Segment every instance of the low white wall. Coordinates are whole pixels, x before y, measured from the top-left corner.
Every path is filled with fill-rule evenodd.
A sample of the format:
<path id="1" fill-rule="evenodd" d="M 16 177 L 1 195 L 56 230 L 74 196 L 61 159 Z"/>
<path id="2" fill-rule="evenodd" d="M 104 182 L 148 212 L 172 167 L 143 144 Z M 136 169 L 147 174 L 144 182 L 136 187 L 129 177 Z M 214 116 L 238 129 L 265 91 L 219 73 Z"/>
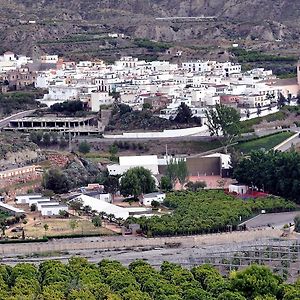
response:
<path id="1" fill-rule="evenodd" d="M 259 117 L 263 117 L 277 112 L 280 110 L 276 107 L 272 107 L 270 111 L 268 108 L 262 108 L 261 110 L 261 114 L 259 115 L 257 115 L 257 108 L 249 108 L 250 114 L 249 118 L 247 118 L 247 116 L 242 117 L 241 120 L 241 121 L 245 121 L 251 119 Z"/>
<path id="2" fill-rule="evenodd" d="M 291 141 L 295 139 L 298 139 L 299 133 L 298 131 L 297 133 L 296 133 L 292 136 L 281 143 L 273 148 L 275 150 L 280 150 L 281 147 L 285 145 L 285 144 L 290 142 Z"/>
<path id="3" fill-rule="evenodd" d="M 146 132 L 133 132 L 125 133 L 118 135 L 103 135 L 104 138 L 109 139 L 117 139 L 119 138 L 124 139 L 129 138 L 127 139 L 136 138 L 134 139 L 143 138 L 169 138 L 176 137 L 189 136 L 202 134 L 203 135 L 210 135 L 208 134 L 207 133 L 208 129 L 205 125 L 201 127 L 195 127 L 182 129 L 166 130 L 165 130 L 161 132 L 152 132 L 154 131 Z"/>

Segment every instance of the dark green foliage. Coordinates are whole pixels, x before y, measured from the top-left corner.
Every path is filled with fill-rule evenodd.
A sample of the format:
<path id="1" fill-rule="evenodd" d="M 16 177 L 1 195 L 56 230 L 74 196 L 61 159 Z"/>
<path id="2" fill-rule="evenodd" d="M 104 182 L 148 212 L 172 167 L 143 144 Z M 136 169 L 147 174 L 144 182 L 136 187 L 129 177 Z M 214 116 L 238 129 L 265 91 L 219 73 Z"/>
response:
<path id="1" fill-rule="evenodd" d="M 263 296 L 272 295 L 276 297 L 280 291 L 280 284 L 282 283 L 282 279 L 278 276 L 274 275 L 267 267 L 263 266 L 253 265 L 245 270 L 231 273 L 231 285 L 234 290 L 238 291 L 247 299 L 251 300 L 258 296 Z"/>
<path id="2" fill-rule="evenodd" d="M 160 189 L 164 192 L 168 192 L 172 190 L 172 183 L 169 177 L 165 176 L 164 175 L 161 179 L 160 185 Z"/>
<path id="3" fill-rule="evenodd" d="M 95 227 L 101 227 L 102 223 L 101 217 L 97 216 L 95 216 L 94 218 L 93 216 L 92 222 Z"/>
<path id="4" fill-rule="evenodd" d="M 156 130 L 160 130 L 172 127 L 172 123 L 171 121 L 154 116 L 152 112 L 148 110 L 140 111 L 134 111 L 128 106 L 123 104 L 119 104 L 114 110 L 108 126 L 107 126 L 106 130 L 130 130 L 139 129 Z"/>
<path id="5" fill-rule="evenodd" d="M 226 106 L 221 104 L 217 104 L 214 108 L 209 109 L 206 113 L 207 121 L 207 125 L 211 136 L 215 136 L 219 137 L 222 136 L 221 141 L 225 147 L 225 151 L 227 151 L 227 146 L 230 144 L 239 136 L 241 128 L 240 127 L 240 116 L 237 110 L 231 107 Z"/>
<path id="6" fill-rule="evenodd" d="M 139 195 L 149 193 L 155 191 L 155 182 L 150 171 L 149 170 L 142 167 L 137 167 L 129 169 L 121 178 L 120 190 L 121 194 L 126 197 L 128 196 L 132 196 L 137 199 Z"/>
<path id="7" fill-rule="evenodd" d="M 179 106 L 177 114 L 174 120 L 175 122 L 180 123 L 187 124 L 185 123 L 190 123 L 192 118 L 192 112 L 190 108 L 184 103 L 180 103 L 182 104 Z"/>
<path id="8" fill-rule="evenodd" d="M 36 109 L 40 106 L 40 104 L 36 99 L 40 97 L 44 94 L 38 91 L 34 91 L 36 92 L 15 92 L 4 94 L 0 94 L 0 115 L 6 115 L 11 114 L 17 111 L 25 110 Z"/>
<path id="9" fill-rule="evenodd" d="M 84 154 L 85 154 L 89 153 L 91 148 L 90 144 L 86 141 L 84 141 L 79 144 L 78 151 Z"/>
<path id="10" fill-rule="evenodd" d="M 107 131 L 120 130 L 139 130 L 143 129 L 148 130 L 160 130 L 173 128 L 177 128 L 191 126 L 192 123 L 197 126 L 201 126 L 201 120 L 196 117 L 191 117 L 190 113 L 190 109 L 183 103 L 184 108 L 183 110 L 181 106 L 179 109 L 179 114 L 178 118 L 172 121 L 155 116 L 150 110 L 141 110 L 143 111 L 132 110 L 132 108 L 124 104 L 119 104 L 114 107 L 112 112 L 112 116 L 108 125 L 106 128 Z"/>
<path id="11" fill-rule="evenodd" d="M 142 48 L 146 48 L 148 51 L 153 52 L 162 52 L 170 48 L 171 45 L 169 45 L 165 43 L 156 42 L 146 39 L 135 39 L 134 42 L 137 47 Z"/>
<path id="12" fill-rule="evenodd" d="M 13 299 L 76 300 L 80 299 L 89 300 L 93 299 L 102 300 L 242 300 L 263 299 L 296 300 L 300 290 L 299 284 L 282 284 L 282 279 L 275 275 L 264 266 L 252 266 L 242 271 L 232 273 L 228 278 L 223 276 L 214 268 L 207 265 L 194 267 L 191 271 L 174 263 L 164 262 L 159 270 L 155 269 L 146 262 L 139 260 L 131 263 L 128 268 L 116 261 L 103 260 L 98 265 L 90 263 L 84 258 L 72 257 L 67 264 L 52 260 L 42 262 L 38 267 L 30 264 L 19 264 L 13 267 L 0 265 L 0 300 Z M 219 292 L 212 288 L 218 284 L 223 286 L 223 290 Z"/>
<path id="13" fill-rule="evenodd" d="M 187 190 L 194 192 L 204 189 L 206 186 L 206 182 L 202 181 L 199 181 L 195 182 L 189 182 L 184 186 L 188 189 Z"/>
<path id="14" fill-rule="evenodd" d="M 84 103 L 79 100 L 75 100 L 77 101 L 66 101 L 62 103 L 57 103 L 52 105 L 50 108 L 51 111 L 56 112 L 63 113 L 69 115 L 69 114 L 71 115 L 77 112 L 84 111 Z"/>
<path id="15" fill-rule="evenodd" d="M 232 48 L 231 51 L 237 58 L 239 63 L 252 62 L 266 61 L 277 62 L 296 62 L 298 58 L 291 56 L 283 56 L 267 54 L 262 52 L 237 48 Z"/>
<path id="16" fill-rule="evenodd" d="M 300 201 L 300 154 L 293 152 L 276 152 L 272 151 L 265 153 L 260 151 L 250 153 L 249 158 L 245 158 L 239 162 L 234 171 L 234 177 L 241 183 L 247 184 L 250 186 L 255 186 L 260 189 L 263 189 L 268 192 L 277 195 L 293 200 L 299 203 Z"/>
<path id="17" fill-rule="evenodd" d="M 196 192 L 175 192 L 167 195 L 164 205 L 173 210 L 172 215 L 164 215 L 160 217 L 155 216 L 150 218 L 143 217 L 136 219 L 131 219 L 132 222 L 140 224 L 143 231 L 150 236 L 160 236 L 182 234 L 196 234 L 209 233 L 221 231 L 228 231 L 228 225 L 233 226 L 233 230 L 236 229 L 237 224 L 240 223 L 240 218 L 245 219 L 264 209 L 268 212 L 276 212 L 294 210 L 295 206 L 294 203 L 285 200 L 281 198 L 274 197 L 270 197 L 258 199 L 249 199 L 245 201 L 226 194 L 221 191 L 204 190 Z"/>
<path id="18" fill-rule="evenodd" d="M 43 180 L 43 187 L 52 191 L 59 194 L 68 192 L 68 191 L 70 187 L 69 181 L 68 179 L 63 172 L 57 169 L 50 169 L 44 173 Z"/>

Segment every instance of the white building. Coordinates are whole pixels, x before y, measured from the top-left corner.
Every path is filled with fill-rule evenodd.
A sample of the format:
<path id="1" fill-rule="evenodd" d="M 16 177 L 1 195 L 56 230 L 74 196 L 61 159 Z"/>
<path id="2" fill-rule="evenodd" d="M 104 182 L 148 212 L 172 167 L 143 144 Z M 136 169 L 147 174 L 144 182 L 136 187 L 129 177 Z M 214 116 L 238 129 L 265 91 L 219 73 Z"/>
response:
<path id="1" fill-rule="evenodd" d="M 234 184 L 230 185 L 229 186 L 229 192 L 231 193 L 235 193 L 241 195 L 246 194 L 248 190 L 248 186 L 244 185 Z"/>
<path id="2" fill-rule="evenodd" d="M 151 204 L 154 200 L 155 201 L 159 203 L 163 203 L 166 197 L 166 194 L 164 193 L 151 193 L 143 195 L 143 197 L 141 201 L 144 206 L 151 206 Z"/>
<path id="3" fill-rule="evenodd" d="M 139 167 L 144 167 L 144 168 L 149 170 L 152 174 L 153 175 L 157 175 L 159 174 L 158 167 L 158 157 L 155 155 L 149 155 L 147 156 L 123 156 L 119 157 L 119 164 L 108 165 L 107 167 L 110 175 L 122 175 L 127 171 L 132 168 Z"/>
<path id="4" fill-rule="evenodd" d="M 114 100 L 109 94 L 108 92 L 92 92 L 91 94 L 90 107 L 93 112 L 97 112 L 99 111 L 101 106 L 105 105 L 109 105 L 113 104 Z"/>
<path id="5" fill-rule="evenodd" d="M 129 217 L 129 213 L 127 209 L 112 204 L 102 200 L 98 199 L 85 195 L 81 195 L 73 199 L 73 201 L 76 200 L 80 200 L 82 201 L 84 206 L 89 206 L 94 210 L 98 211 L 99 213 L 104 211 L 107 215 L 112 214 L 117 218 L 121 218 L 125 220 Z"/>
<path id="6" fill-rule="evenodd" d="M 42 206 L 46 206 L 44 205 L 51 206 L 55 206 L 59 205 L 59 202 L 55 201 L 51 201 L 47 202 L 38 202 L 37 205 L 37 210 L 40 211 L 42 210 Z"/>
<path id="7" fill-rule="evenodd" d="M 68 212 L 68 206 L 63 204 L 53 205 L 49 205 L 45 204 L 41 206 L 41 212 L 42 216 L 58 216 L 62 210 Z"/>
<path id="8" fill-rule="evenodd" d="M 15 202 L 18 204 L 27 204 L 29 203 L 29 199 L 38 198 L 42 198 L 42 195 L 40 194 L 28 194 L 24 195 L 19 195 L 15 197 Z"/>
<path id="9" fill-rule="evenodd" d="M 45 54 L 47 55 L 44 55 L 40 57 L 41 63 L 51 64 L 55 64 L 57 63 L 59 59 L 58 55 L 51 55 Z"/>

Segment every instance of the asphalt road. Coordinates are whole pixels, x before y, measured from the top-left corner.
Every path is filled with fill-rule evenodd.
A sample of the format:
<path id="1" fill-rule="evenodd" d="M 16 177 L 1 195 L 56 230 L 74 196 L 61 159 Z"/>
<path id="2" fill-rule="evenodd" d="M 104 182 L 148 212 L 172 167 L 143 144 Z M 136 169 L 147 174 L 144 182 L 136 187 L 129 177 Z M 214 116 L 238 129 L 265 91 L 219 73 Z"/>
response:
<path id="1" fill-rule="evenodd" d="M 300 215 L 300 211 L 295 211 L 297 212 L 276 213 L 268 214 L 261 214 L 241 224 L 246 224 L 247 228 L 253 228 L 268 227 L 270 226 L 276 228 L 282 228 L 285 224 L 294 223 L 294 218 L 298 215 Z"/>
<path id="2" fill-rule="evenodd" d="M 1 129 L 8 126 L 9 122 L 14 119 L 25 117 L 33 113 L 36 109 L 32 110 L 23 111 L 18 113 L 17 113 L 5 118 L 0 120 L 0 129 Z"/>

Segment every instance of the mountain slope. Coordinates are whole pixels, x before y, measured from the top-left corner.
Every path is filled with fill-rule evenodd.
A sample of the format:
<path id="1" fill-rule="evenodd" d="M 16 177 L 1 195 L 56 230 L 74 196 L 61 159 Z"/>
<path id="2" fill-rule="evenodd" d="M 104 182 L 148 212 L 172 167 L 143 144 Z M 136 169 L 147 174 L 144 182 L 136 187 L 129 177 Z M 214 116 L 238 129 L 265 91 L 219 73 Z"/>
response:
<path id="1" fill-rule="evenodd" d="M 126 49 L 131 46 L 129 41 L 117 41 L 112 44 L 98 35 L 107 32 L 120 32 L 134 38 L 138 37 L 170 42 L 181 43 L 185 45 L 187 41 L 192 44 L 199 44 L 212 45 L 239 40 L 251 42 L 257 40 L 264 43 L 273 43 L 279 40 L 294 41 L 290 48 L 298 47 L 298 41 L 300 34 L 300 2 L 288 0 L 188 0 L 183 1 L 175 0 L 104 0 L 100 1 L 92 0 L 0 0 L 0 34 L 3 50 L 10 49 L 28 54 L 32 54 L 36 49 L 43 52 L 48 51 L 64 54 L 68 52 L 77 53 L 85 51 L 95 52 L 115 46 Z M 155 17 L 194 16 L 217 16 L 216 21 L 177 23 L 157 21 Z M 30 20 L 38 21 L 36 25 L 22 24 Z M 85 36 L 80 36 L 80 42 L 77 38 L 79 34 Z M 278 48 L 275 43 L 272 47 Z M 96 32 L 98 36 L 92 36 Z"/>

